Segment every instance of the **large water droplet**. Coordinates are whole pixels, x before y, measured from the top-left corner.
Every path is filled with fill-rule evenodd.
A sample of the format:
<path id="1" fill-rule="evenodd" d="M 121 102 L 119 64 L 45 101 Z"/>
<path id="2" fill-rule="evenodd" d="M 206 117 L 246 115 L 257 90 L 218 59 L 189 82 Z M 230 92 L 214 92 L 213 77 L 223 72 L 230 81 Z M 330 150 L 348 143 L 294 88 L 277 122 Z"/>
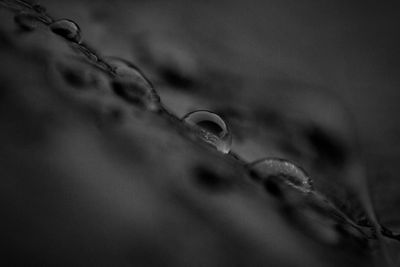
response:
<path id="1" fill-rule="evenodd" d="M 214 146 L 219 151 L 226 154 L 230 151 L 232 142 L 232 137 L 228 128 L 226 124 L 222 118 L 216 114 L 209 111 L 204 110 L 200 110 L 189 113 L 182 118 L 184 122 L 199 130 L 199 134 L 204 141 Z"/>
<path id="2" fill-rule="evenodd" d="M 126 60 L 120 58 L 114 57 L 109 57 L 104 60 L 112 67 L 115 74 L 115 77 L 113 81 L 113 87 L 115 92 L 126 100 L 133 103 L 144 105 L 148 109 L 154 111 L 159 110 L 161 106 L 159 97 L 157 93 L 154 89 L 151 83 L 137 67 L 133 64 Z"/>
<path id="3" fill-rule="evenodd" d="M 24 12 L 21 12 L 16 15 L 15 15 L 14 19 L 15 23 L 19 26 L 21 30 L 26 31 L 32 31 L 36 29 L 38 25 L 38 22 L 36 17 L 32 14 Z"/>
<path id="4" fill-rule="evenodd" d="M 284 182 L 302 190 L 303 191 L 308 192 L 313 189 L 313 184 L 312 180 L 301 168 L 290 162 L 282 159 L 272 158 L 263 158 L 265 159 L 258 160 L 250 164 L 249 167 L 250 171 L 256 175 L 260 178 L 264 180 L 273 177 L 282 179 Z"/>
<path id="5" fill-rule="evenodd" d="M 66 19 L 62 19 L 56 21 L 49 25 L 52 32 L 63 37 L 68 40 L 78 43 L 81 43 L 81 33 L 80 28 L 74 21 Z"/>

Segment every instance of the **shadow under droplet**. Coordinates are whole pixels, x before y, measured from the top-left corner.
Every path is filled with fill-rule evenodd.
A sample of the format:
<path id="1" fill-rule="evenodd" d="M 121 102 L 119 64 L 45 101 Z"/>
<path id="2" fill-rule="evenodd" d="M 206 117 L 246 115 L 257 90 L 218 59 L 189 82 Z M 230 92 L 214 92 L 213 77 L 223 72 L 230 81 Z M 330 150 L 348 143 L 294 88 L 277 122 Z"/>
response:
<path id="1" fill-rule="evenodd" d="M 232 181 L 230 181 L 229 177 L 225 177 L 213 170 L 212 170 L 205 166 L 198 166 L 194 168 L 194 176 L 196 184 L 197 184 L 203 188 L 207 189 L 211 191 L 226 191 L 232 188 Z"/>

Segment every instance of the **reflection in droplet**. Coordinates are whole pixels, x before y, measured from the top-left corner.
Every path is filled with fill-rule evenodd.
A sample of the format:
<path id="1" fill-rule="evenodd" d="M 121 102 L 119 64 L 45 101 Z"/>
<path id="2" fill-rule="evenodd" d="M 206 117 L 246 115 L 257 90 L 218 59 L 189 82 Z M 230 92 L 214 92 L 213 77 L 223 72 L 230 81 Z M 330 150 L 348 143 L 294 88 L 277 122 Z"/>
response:
<path id="1" fill-rule="evenodd" d="M 104 60 L 113 68 L 113 72 L 115 73 L 115 77 L 112 83 L 115 93 L 122 97 L 128 101 L 136 104 L 140 104 L 144 106 L 151 111 L 155 111 L 159 110 L 161 106 L 159 97 L 157 93 L 154 89 L 151 83 L 137 67 L 133 64 L 126 60 L 120 58 L 114 57 L 109 57 Z"/>
<path id="2" fill-rule="evenodd" d="M 52 32 L 63 37 L 68 40 L 78 43 L 81 43 L 81 32 L 79 27 L 74 21 L 66 19 L 62 19 L 56 21 L 49 25 Z"/>
<path id="3" fill-rule="evenodd" d="M 15 15 L 14 19 L 15 23 L 19 26 L 21 30 L 26 31 L 32 31 L 36 29 L 38 25 L 38 22 L 36 17 L 32 14 L 24 12 L 20 12 L 19 14 Z"/>
<path id="4" fill-rule="evenodd" d="M 272 158 L 263 158 L 265 159 L 258 160 L 250 164 L 249 167 L 250 171 L 254 173 L 263 180 L 272 177 L 277 177 L 283 179 L 287 183 L 300 189 L 307 192 L 313 189 L 313 185 L 312 180 L 301 168 L 290 162 L 282 159 Z"/>
<path id="5" fill-rule="evenodd" d="M 201 137 L 204 141 L 214 146 L 219 151 L 225 154 L 229 152 L 231 148 L 232 141 L 232 137 L 230 132 L 226 124 L 222 118 L 216 114 L 209 111 L 204 110 L 200 110 L 189 113 L 183 117 L 183 121 L 188 124 L 198 129 Z"/>

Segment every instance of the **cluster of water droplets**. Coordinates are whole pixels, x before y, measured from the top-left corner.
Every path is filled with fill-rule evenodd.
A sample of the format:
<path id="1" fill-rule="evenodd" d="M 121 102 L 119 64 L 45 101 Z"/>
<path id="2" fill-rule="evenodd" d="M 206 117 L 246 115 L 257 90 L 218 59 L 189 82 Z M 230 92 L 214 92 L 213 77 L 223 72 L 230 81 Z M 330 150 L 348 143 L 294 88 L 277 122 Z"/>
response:
<path id="1" fill-rule="evenodd" d="M 124 59 L 113 57 L 102 57 L 82 41 L 82 37 L 81 30 L 78 24 L 71 20 L 67 19 L 63 19 L 55 20 L 46 13 L 46 9 L 39 5 L 31 2 L 18 0 L 16 1 L 2 1 L 17 10 L 16 5 L 22 7 L 16 14 L 14 18 L 18 26 L 24 30 L 31 31 L 35 29 L 40 22 L 48 26 L 51 32 L 60 36 L 70 43 L 73 48 L 82 54 L 92 63 L 104 71 L 110 76 L 112 88 L 116 94 L 131 103 L 142 106 L 152 111 L 159 111 L 162 107 L 160 98 L 152 84 L 136 65 Z M 204 110 L 199 110 L 186 114 L 181 120 L 192 128 L 202 140 L 214 147 L 219 151 L 225 154 L 229 153 L 232 145 L 232 136 L 227 124 L 220 116 L 210 111 Z M 300 188 L 309 190 L 312 186 L 311 180 L 306 174 L 293 164 L 283 160 L 271 160 L 266 160 L 258 161 L 252 164 L 252 168 L 258 172 L 260 176 L 267 176 L 272 173 L 278 173 L 288 181 L 292 185 Z"/>
<path id="2" fill-rule="evenodd" d="M 161 107 L 160 98 L 151 83 L 145 76 L 137 66 L 127 60 L 115 57 L 104 58 L 88 45 L 82 41 L 82 34 L 79 25 L 75 22 L 69 19 L 60 19 L 56 20 L 46 13 L 46 9 L 38 4 L 30 1 L 25 1 L 19 0 L 11 1 L 2 0 L 0 3 L 15 12 L 14 20 L 22 31 L 34 31 L 38 26 L 41 23 L 48 27 L 50 31 L 66 40 L 73 49 L 85 57 L 89 62 L 105 72 L 109 76 L 111 85 L 116 94 L 128 102 L 152 111 L 158 111 Z"/>
<path id="3" fill-rule="evenodd" d="M 46 13 L 46 9 L 39 5 L 30 1 L 14 0 L 0 0 L 0 4 L 16 13 L 14 19 L 22 31 L 34 31 L 40 22 L 49 27 L 50 31 L 68 41 L 71 47 L 83 55 L 88 61 L 108 74 L 111 80 L 111 85 L 115 93 L 128 102 L 151 111 L 166 111 L 163 107 L 159 96 L 151 83 L 137 66 L 127 60 L 115 57 L 102 57 L 82 41 L 81 29 L 77 23 L 68 19 L 55 20 Z M 301 193 L 305 194 L 321 208 L 336 214 L 343 221 L 354 227 L 359 227 L 330 202 L 313 188 L 313 181 L 301 168 L 286 160 L 273 158 L 265 158 L 246 165 L 248 173 L 262 183 L 269 182 L 282 183 Z M 222 153 L 227 154 L 231 151 L 232 135 L 227 124 L 220 116 L 210 111 L 199 110 L 186 114 L 181 120 L 188 126 L 192 128 L 199 138 Z M 385 229 L 389 236 L 394 234 Z"/>

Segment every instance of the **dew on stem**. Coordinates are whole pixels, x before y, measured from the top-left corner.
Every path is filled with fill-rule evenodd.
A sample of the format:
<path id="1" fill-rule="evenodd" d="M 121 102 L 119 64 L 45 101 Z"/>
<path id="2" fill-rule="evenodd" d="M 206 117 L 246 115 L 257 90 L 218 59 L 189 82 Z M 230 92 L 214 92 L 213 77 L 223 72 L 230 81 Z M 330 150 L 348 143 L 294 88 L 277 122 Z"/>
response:
<path id="1" fill-rule="evenodd" d="M 226 124 L 222 118 L 216 114 L 212 112 L 204 110 L 200 110 L 189 113 L 184 116 L 182 120 L 189 125 L 199 130 L 200 137 L 206 142 L 212 145 L 219 151 L 225 154 L 229 152 L 231 148 L 232 140 L 232 136 Z"/>

